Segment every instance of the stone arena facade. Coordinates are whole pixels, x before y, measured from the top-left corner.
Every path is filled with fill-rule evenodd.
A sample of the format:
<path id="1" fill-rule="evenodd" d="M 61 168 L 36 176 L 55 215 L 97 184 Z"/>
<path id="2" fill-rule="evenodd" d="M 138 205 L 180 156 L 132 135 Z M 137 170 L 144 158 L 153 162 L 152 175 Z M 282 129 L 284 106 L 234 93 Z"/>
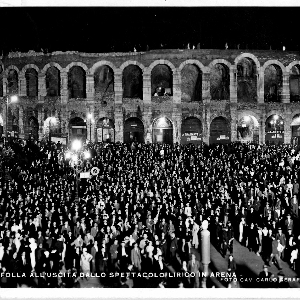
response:
<path id="1" fill-rule="evenodd" d="M 46 139 L 50 136 L 65 138 L 69 141 L 76 137 L 96 141 L 128 142 L 134 140 L 143 142 L 182 143 L 227 143 L 231 141 L 253 141 L 263 143 L 290 143 L 297 140 L 300 133 L 300 57 L 298 52 L 243 50 L 211 50 L 207 49 L 187 50 L 168 50 L 163 49 L 144 52 L 116 53 L 101 53 L 97 54 L 70 52 L 39 53 L 32 51 L 25 53 L 11 53 L 0 60 L 1 71 L 0 94 L 2 101 L 0 116 L 1 133 L 9 132 L 22 138 Z M 18 95 L 18 103 L 10 103 L 10 95 Z"/>

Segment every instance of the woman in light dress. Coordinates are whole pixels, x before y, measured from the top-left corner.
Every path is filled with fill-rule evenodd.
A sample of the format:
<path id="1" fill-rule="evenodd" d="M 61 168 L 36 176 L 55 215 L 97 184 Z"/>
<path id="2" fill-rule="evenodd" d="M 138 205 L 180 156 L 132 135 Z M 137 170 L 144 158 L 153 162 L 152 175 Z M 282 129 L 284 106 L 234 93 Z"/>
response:
<path id="1" fill-rule="evenodd" d="M 195 222 L 194 222 L 192 230 L 192 245 L 196 248 L 194 249 L 198 249 L 199 243 L 198 233 L 200 228 L 200 226 Z"/>
<path id="2" fill-rule="evenodd" d="M 81 255 L 80 265 L 83 273 L 84 273 L 84 275 L 87 279 L 91 272 L 90 269 L 90 263 L 93 258 L 93 256 L 87 252 L 87 248 L 83 248 L 83 253 Z"/>
<path id="3" fill-rule="evenodd" d="M 37 244 L 34 238 L 30 238 L 29 240 L 30 244 L 29 246 L 31 250 L 30 255 L 31 264 L 32 270 L 35 270 L 36 262 L 35 252 L 37 248 Z"/>

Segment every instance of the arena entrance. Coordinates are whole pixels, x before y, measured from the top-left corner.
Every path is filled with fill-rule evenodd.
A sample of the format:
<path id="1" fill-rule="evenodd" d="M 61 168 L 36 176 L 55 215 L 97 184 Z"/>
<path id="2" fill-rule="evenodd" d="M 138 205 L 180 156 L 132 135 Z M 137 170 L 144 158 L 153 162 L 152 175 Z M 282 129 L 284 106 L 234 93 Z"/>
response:
<path id="1" fill-rule="evenodd" d="M 98 120 L 97 125 L 97 141 L 100 142 L 114 142 L 115 136 L 114 128 L 114 124 L 113 120 L 106 118 L 102 118 Z"/>
<path id="2" fill-rule="evenodd" d="M 153 143 L 173 144 L 173 125 L 171 121 L 167 118 L 166 117 L 162 117 L 157 119 L 153 122 L 152 131 L 153 139 Z"/>
<path id="3" fill-rule="evenodd" d="M 217 117 L 211 122 L 210 127 L 210 136 L 209 143 L 212 144 L 225 144 L 230 143 L 231 139 L 231 135 L 230 126 L 229 122 L 223 117 Z"/>
<path id="4" fill-rule="evenodd" d="M 75 139 L 79 139 L 83 141 L 81 142 L 86 142 L 87 136 L 87 128 L 85 120 L 79 117 L 74 117 L 76 118 L 72 118 L 69 123 L 69 141 L 71 141 Z"/>
<path id="5" fill-rule="evenodd" d="M 125 121 L 124 128 L 124 142 L 127 143 L 136 142 L 143 143 L 144 141 L 144 126 L 142 122 L 139 118 L 133 117 L 131 117 Z"/>
<path id="6" fill-rule="evenodd" d="M 285 143 L 284 142 L 284 122 L 282 117 L 278 115 L 274 114 L 267 118 L 265 126 L 265 140 L 266 144 L 276 144 L 276 145 Z"/>
<path id="7" fill-rule="evenodd" d="M 300 114 L 297 114 L 293 119 L 291 125 L 292 141 L 290 142 L 294 145 L 299 145 L 300 143 Z"/>
<path id="8" fill-rule="evenodd" d="M 259 143 L 259 124 L 257 120 L 254 116 L 248 115 L 240 119 L 238 123 L 237 129 L 238 141 L 245 143 L 246 142 L 252 142 Z"/>
<path id="9" fill-rule="evenodd" d="M 38 120 L 35 117 L 31 116 L 28 120 L 28 126 L 27 130 L 28 138 L 31 139 L 38 140 L 39 128 Z"/>
<path id="10" fill-rule="evenodd" d="M 202 125 L 201 121 L 197 118 L 193 117 L 189 117 L 184 120 L 183 119 L 181 130 L 181 144 L 190 144 L 188 143 L 197 144 L 201 144 L 202 140 Z"/>

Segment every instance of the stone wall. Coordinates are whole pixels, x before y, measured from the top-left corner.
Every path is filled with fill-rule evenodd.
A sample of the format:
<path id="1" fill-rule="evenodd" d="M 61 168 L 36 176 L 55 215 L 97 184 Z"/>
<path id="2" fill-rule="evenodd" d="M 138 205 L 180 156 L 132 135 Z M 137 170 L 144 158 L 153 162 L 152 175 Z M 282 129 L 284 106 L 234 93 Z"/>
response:
<path id="1" fill-rule="evenodd" d="M 115 131 L 115 141 L 123 141 L 124 122 L 131 117 L 137 117 L 143 122 L 145 141 L 152 141 L 152 124 L 155 119 L 163 116 L 170 119 L 173 125 L 173 142 L 180 142 L 182 122 L 189 117 L 194 117 L 201 121 L 203 141 L 208 142 L 210 134 L 210 125 L 213 119 L 221 116 L 225 118 L 230 126 L 232 140 L 237 140 L 237 124 L 243 116 L 250 115 L 257 119 L 259 126 L 259 140 L 264 143 L 265 123 L 269 116 L 277 114 L 284 119 L 284 140 L 289 143 L 291 136 L 290 125 L 294 116 L 300 113 L 300 102 L 290 103 L 290 94 L 295 100 L 299 94 L 299 81 L 292 69 L 300 65 L 299 53 L 272 51 L 255 51 L 247 54 L 241 50 L 158 50 L 141 53 L 106 53 L 92 54 L 75 52 L 46 54 L 33 52 L 25 54 L 13 53 L 2 59 L 4 68 L 1 73 L 1 87 L 5 98 L 7 85 L 9 94 L 18 93 L 19 103 L 14 105 L 19 108 L 9 115 L 9 124 L 18 123 L 20 136 L 29 134 L 31 124 L 29 120 L 33 115 L 27 113 L 29 108 L 33 110 L 39 126 L 39 137 L 43 137 L 43 127 L 47 118 L 54 116 L 58 119 L 63 135 L 68 135 L 70 119 L 75 116 L 86 120 L 89 113 L 93 115 L 92 132 L 92 140 L 95 140 L 97 124 L 102 117 L 113 120 Z M 274 83 L 278 85 L 280 99 L 275 103 L 265 101 L 265 97 Z M 171 89 L 170 95 L 162 96 L 153 96 L 157 86 Z M 37 82 L 32 79 L 26 81 L 27 70 L 36 70 Z M 4 97 L 1 116 L 4 121 L 5 116 Z M 290 84 L 290 74 L 293 74 L 293 85 Z M 37 85 L 37 96 L 33 93 Z M 72 89 L 78 92 L 72 94 Z"/>

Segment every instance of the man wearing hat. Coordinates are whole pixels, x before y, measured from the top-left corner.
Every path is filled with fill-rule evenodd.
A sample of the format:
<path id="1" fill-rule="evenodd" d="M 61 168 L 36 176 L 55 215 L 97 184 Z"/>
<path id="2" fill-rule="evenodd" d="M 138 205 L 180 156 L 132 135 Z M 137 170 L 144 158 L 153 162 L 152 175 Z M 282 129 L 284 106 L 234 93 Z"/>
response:
<path id="1" fill-rule="evenodd" d="M 221 244 L 222 250 L 222 256 L 224 257 L 226 256 L 229 242 L 228 228 L 225 224 L 222 231 L 222 246 Z"/>
<path id="2" fill-rule="evenodd" d="M 263 271 L 260 272 L 258 278 L 259 278 L 258 283 L 259 281 L 259 288 L 270 288 L 272 286 L 271 282 L 273 275 L 270 271 L 269 273 L 268 266 L 266 265 L 263 266 Z"/>
<path id="3" fill-rule="evenodd" d="M 127 264 L 129 261 L 129 256 L 127 252 L 127 250 L 125 246 L 125 240 L 122 240 L 119 253 L 120 257 L 119 256 L 120 262 L 120 267 L 121 271 L 123 271 L 127 268 Z"/>
<path id="4" fill-rule="evenodd" d="M 278 229 L 278 233 L 276 234 L 276 238 L 278 241 L 280 245 L 279 245 L 278 249 L 279 253 L 279 257 L 282 259 L 284 259 L 284 250 L 286 246 L 286 237 L 284 233 L 283 234 L 282 229 L 280 226 Z"/>
<path id="5" fill-rule="evenodd" d="M 287 233 L 289 229 L 291 229 L 293 233 L 294 225 L 292 218 L 291 220 L 291 215 L 289 214 L 288 213 L 287 218 L 285 221 L 285 233 Z"/>
<path id="6" fill-rule="evenodd" d="M 281 270 L 277 275 L 276 288 L 290 288 L 290 287 L 287 281 L 286 281 L 284 273 Z"/>

